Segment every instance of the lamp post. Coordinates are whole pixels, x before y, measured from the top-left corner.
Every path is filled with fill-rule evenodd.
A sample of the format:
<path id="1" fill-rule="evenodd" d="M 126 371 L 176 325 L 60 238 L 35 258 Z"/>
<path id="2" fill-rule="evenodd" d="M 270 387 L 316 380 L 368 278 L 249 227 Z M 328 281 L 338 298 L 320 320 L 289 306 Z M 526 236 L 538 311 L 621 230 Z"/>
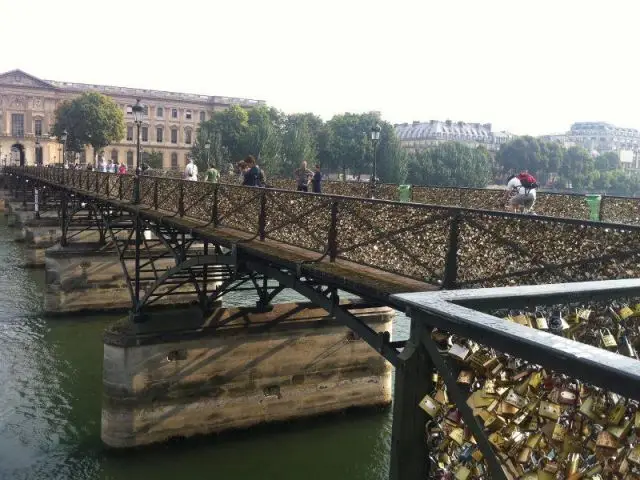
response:
<path id="1" fill-rule="evenodd" d="M 209 141 L 207 141 L 204 146 L 205 150 L 206 150 L 207 166 L 209 168 L 211 167 L 210 162 L 210 151 L 211 145 Z"/>
<path id="2" fill-rule="evenodd" d="M 62 174 L 62 182 L 64 185 L 64 180 L 65 158 L 65 153 L 66 143 L 68 136 L 67 130 L 65 129 L 60 137 L 60 138 L 62 145 L 62 154 L 61 158 Z"/>
<path id="3" fill-rule="evenodd" d="M 142 121 L 143 111 L 143 107 L 140 102 L 140 99 L 136 99 L 136 104 L 132 107 L 132 111 L 134 118 L 134 122 L 137 128 L 136 137 L 137 137 L 136 150 L 137 155 L 136 159 L 135 182 L 134 199 L 134 203 L 138 204 L 140 199 L 139 196 L 139 177 L 141 173 L 141 166 L 140 162 L 141 158 L 140 145 L 140 130 Z"/>
<path id="4" fill-rule="evenodd" d="M 380 138 L 381 128 L 379 124 L 375 124 L 371 129 L 371 138 L 373 146 L 373 169 L 371 181 L 371 198 L 375 198 L 375 192 L 377 172 L 377 156 L 376 154 L 377 144 Z"/>
<path id="5" fill-rule="evenodd" d="M 140 253 L 141 245 L 144 233 L 139 213 L 137 213 L 135 219 L 135 267 L 134 312 L 133 322 L 139 321 L 140 291 Z M 143 107 L 140 102 L 140 99 L 136 99 L 136 104 L 132 107 L 132 111 L 137 129 L 136 135 L 137 137 L 136 152 L 137 150 L 136 167 L 134 181 L 134 187 L 133 204 L 140 204 L 140 179 L 141 171 L 140 130 L 143 114 Z"/>
<path id="6" fill-rule="evenodd" d="M 36 137 L 35 144 L 35 146 L 36 166 L 40 166 L 42 162 L 39 154 L 40 144 L 39 137 Z"/>

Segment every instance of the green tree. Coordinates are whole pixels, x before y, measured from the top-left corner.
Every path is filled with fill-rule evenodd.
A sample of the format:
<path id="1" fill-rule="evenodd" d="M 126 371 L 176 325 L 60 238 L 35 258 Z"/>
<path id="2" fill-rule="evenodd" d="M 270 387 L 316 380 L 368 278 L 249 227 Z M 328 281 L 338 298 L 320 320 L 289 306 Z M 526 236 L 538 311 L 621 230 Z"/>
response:
<path id="1" fill-rule="evenodd" d="M 485 187 L 491 179 L 491 159 L 486 149 L 472 147 L 456 142 L 449 142 L 424 150 L 415 152 L 410 155 L 408 167 L 408 182 L 412 184 L 463 187 Z"/>
<path id="2" fill-rule="evenodd" d="M 496 155 L 496 162 L 507 172 L 516 173 L 523 170 L 527 170 L 534 174 L 548 171 L 549 165 L 549 150 L 554 147 L 547 146 L 545 142 L 530 136 L 522 136 L 514 139 L 502 145 Z"/>
<path id="3" fill-rule="evenodd" d="M 248 112 L 248 126 L 241 137 L 241 141 L 243 156 L 251 154 L 257 159 L 258 164 L 268 172 L 277 173 L 281 172 L 282 162 L 282 133 L 284 126 L 284 115 L 276 109 L 263 106 L 250 109 Z"/>
<path id="4" fill-rule="evenodd" d="M 406 181 L 408 173 L 408 155 L 405 149 L 402 148 L 395 132 L 395 128 L 387 122 L 380 122 L 381 128 L 381 132 L 379 144 L 377 148 L 377 175 L 382 182 L 402 184 Z"/>
<path id="5" fill-rule="evenodd" d="M 286 117 L 283 138 L 283 169 L 290 172 L 299 166 L 301 162 L 305 160 L 312 164 L 318 159 L 318 148 L 319 138 L 323 128 L 322 120 L 312 114 L 293 114 Z"/>
<path id="6" fill-rule="evenodd" d="M 148 164 L 150 168 L 157 169 L 163 169 L 163 157 L 162 153 L 158 151 L 153 150 L 150 152 L 143 152 L 143 161 Z"/>
<path id="7" fill-rule="evenodd" d="M 614 170 L 618 169 L 620 163 L 619 160 L 619 156 L 617 152 L 612 151 L 610 152 L 606 152 L 599 155 L 595 158 L 595 168 L 600 171 L 605 171 Z"/>
<path id="8" fill-rule="evenodd" d="M 67 133 L 67 150 L 78 153 L 84 150 L 85 146 L 90 145 L 96 153 L 100 151 L 107 146 L 124 138 L 125 132 L 124 116 L 122 110 L 111 98 L 96 92 L 87 92 L 73 99 L 62 102 L 56 110 L 55 121 L 52 130 L 53 135 L 59 138 L 66 129 Z"/>

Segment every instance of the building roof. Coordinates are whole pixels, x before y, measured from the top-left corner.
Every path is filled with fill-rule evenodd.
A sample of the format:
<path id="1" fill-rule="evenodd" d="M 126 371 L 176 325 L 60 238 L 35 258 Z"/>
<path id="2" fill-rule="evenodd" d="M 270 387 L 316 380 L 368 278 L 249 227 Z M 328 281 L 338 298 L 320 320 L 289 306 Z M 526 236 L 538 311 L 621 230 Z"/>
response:
<path id="1" fill-rule="evenodd" d="M 242 98 L 183 93 L 158 90 L 79 83 L 40 79 L 18 69 L 0 74 L 0 84 L 57 89 L 64 91 L 73 91 L 78 92 L 97 91 L 110 95 L 122 95 L 134 97 L 163 99 L 167 100 L 217 104 L 235 104 L 243 106 L 254 106 L 266 104 L 263 100 L 258 100 Z"/>
<path id="2" fill-rule="evenodd" d="M 399 124 L 395 125 L 396 132 L 400 140 L 414 140 L 432 138 L 442 134 L 457 136 L 470 136 L 476 138 L 491 138 L 497 136 L 511 136 L 503 132 L 492 132 L 491 128 L 491 124 L 470 123 L 460 122 L 432 120 L 428 122 L 418 122 Z"/>

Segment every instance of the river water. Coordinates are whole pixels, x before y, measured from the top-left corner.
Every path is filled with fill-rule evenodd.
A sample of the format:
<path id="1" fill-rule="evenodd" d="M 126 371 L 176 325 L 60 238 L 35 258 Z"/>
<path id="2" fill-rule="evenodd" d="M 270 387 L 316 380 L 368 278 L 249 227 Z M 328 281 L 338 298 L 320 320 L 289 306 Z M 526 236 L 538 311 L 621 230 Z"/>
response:
<path id="1" fill-rule="evenodd" d="M 44 287 L 44 271 L 22 269 L 24 254 L 22 245 L 13 241 L 15 231 L 7 227 L 5 217 L 0 216 L 0 479 L 107 479 L 112 480 L 139 479 L 170 480 L 185 479 L 338 480 L 343 479 L 382 480 L 388 477 L 391 419 L 390 409 L 377 412 L 352 413 L 228 434 L 122 453 L 104 450 L 100 440 L 101 384 L 103 351 L 101 336 L 105 326 L 120 316 L 100 316 L 46 319 L 41 315 Z M 406 338 L 407 320 L 400 314 L 394 325 L 394 338 Z M 293 292 L 278 297 L 279 301 L 296 300 L 297 296 Z M 227 300 L 232 303 L 247 301 L 244 297 Z"/>

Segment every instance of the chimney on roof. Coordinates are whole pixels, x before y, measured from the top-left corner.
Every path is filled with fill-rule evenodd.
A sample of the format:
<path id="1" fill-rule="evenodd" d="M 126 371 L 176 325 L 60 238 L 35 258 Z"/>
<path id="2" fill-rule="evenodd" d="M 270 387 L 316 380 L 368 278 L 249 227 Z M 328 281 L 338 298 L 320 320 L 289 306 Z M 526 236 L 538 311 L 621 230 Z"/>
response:
<path id="1" fill-rule="evenodd" d="M 418 121 L 414 120 L 413 123 L 413 125 L 417 125 L 421 123 L 420 122 L 418 119 Z"/>

